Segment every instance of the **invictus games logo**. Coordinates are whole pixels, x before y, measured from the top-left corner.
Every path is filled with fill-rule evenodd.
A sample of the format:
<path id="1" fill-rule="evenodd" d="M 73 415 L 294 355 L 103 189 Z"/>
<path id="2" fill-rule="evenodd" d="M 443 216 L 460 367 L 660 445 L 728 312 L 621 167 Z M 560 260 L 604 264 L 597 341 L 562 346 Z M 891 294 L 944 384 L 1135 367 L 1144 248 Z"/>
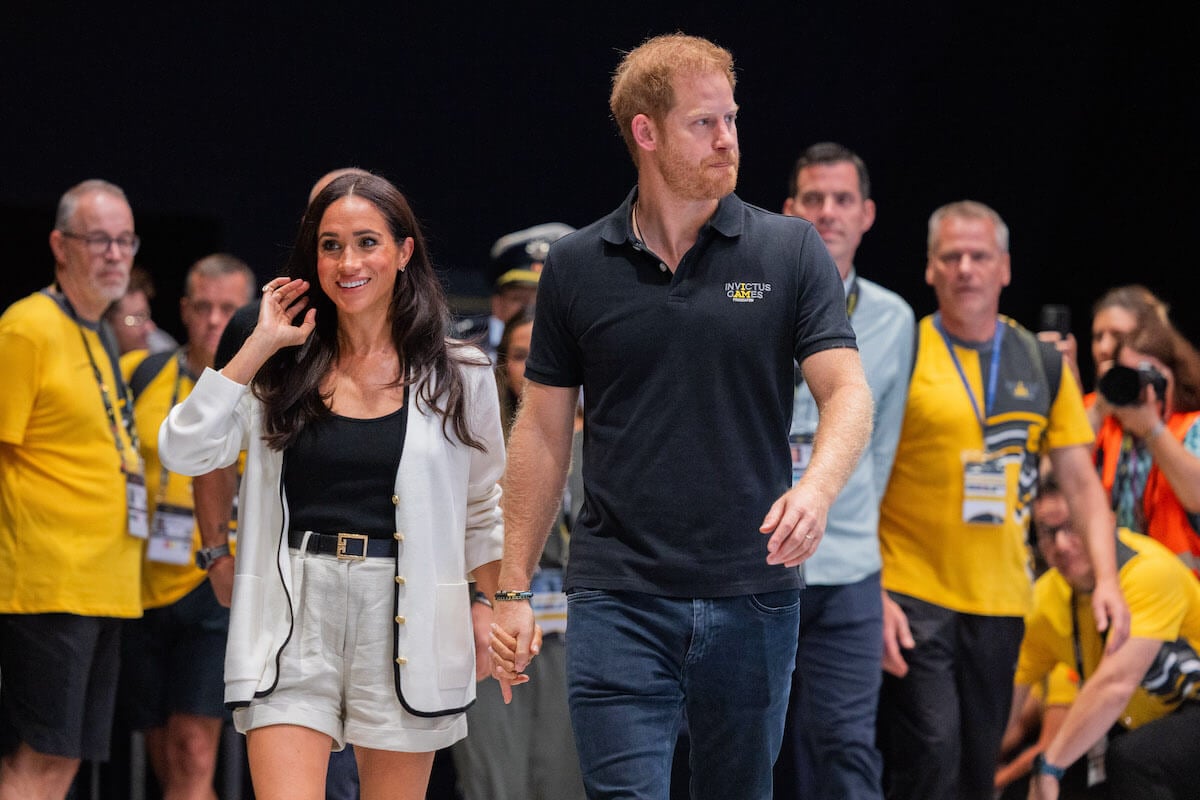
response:
<path id="1" fill-rule="evenodd" d="M 736 302 L 742 302 L 751 303 L 764 298 L 771 290 L 771 284 L 754 282 L 728 282 L 725 286 L 727 297 Z"/>

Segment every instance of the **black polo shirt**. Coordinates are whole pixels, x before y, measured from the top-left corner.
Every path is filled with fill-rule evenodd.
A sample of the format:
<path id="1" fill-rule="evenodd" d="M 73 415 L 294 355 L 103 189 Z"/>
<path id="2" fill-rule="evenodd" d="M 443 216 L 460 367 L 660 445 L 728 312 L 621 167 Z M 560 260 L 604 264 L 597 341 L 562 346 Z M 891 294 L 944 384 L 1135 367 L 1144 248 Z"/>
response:
<path id="1" fill-rule="evenodd" d="M 794 389 L 794 361 L 828 348 L 855 347 L 839 273 L 811 224 L 745 204 L 733 194 L 725 197 L 673 274 L 634 240 L 628 222 L 636 188 L 614 213 L 554 243 L 542 273 L 526 379 L 562 388 L 582 385 L 585 408 L 583 463 L 585 502 L 571 538 L 566 588 L 624 589 L 675 597 L 720 597 L 799 587 L 798 569 L 766 565 L 767 539 L 758 529 L 771 504 L 789 487 L 791 471 L 788 441 Z"/>

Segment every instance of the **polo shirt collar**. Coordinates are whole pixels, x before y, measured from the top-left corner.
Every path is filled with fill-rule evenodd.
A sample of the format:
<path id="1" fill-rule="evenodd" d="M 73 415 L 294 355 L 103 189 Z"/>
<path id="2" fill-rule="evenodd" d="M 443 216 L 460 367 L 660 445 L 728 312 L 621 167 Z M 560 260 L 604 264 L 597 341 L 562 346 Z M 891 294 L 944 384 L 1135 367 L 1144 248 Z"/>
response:
<path id="1" fill-rule="evenodd" d="M 729 238 L 737 237 L 742 233 L 744 218 L 744 203 L 733 192 L 720 200 L 716 211 L 706 224 L 722 236 Z M 605 242 L 615 245 L 621 245 L 634 240 L 630 217 L 633 204 L 636 200 L 638 191 L 636 185 L 629 193 L 624 201 L 607 219 L 601 231 L 601 237 Z"/>

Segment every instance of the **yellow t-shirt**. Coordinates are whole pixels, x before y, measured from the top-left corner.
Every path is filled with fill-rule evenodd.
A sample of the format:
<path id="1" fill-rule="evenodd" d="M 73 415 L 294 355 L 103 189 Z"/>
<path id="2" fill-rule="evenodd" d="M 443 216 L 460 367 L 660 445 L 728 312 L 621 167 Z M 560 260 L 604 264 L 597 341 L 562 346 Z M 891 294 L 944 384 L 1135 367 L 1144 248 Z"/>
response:
<path id="1" fill-rule="evenodd" d="M 141 613 L 139 585 L 142 543 L 128 534 L 125 479 L 121 461 L 137 469 L 138 457 L 120 420 L 125 405 L 120 381 L 114 377 L 111 361 L 94 329 L 76 323 L 52 298 L 39 292 L 15 303 L 0 317 L 0 361 L 4 366 L 6 385 L 0 393 L 0 613 L 68 613 L 91 616 L 138 617 Z M 107 412 L 92 364 L 94 360 L 118 423 L 115 428 Z"/>
<path id="2" fill-rule="evenodd" d="M 158 455 L 158 430 L 172 407 L 172 399 L 176 404 L 188 396 L 194 385 L 194 380 L 185 370 L 181 371 L 178 357 L 172 355 L 152 379 L 139 392 L 135 401 L 134 412 L 142 453 L 146 466 L 146 479 L 150 510 L 150 525 L 154 528 L 154 515 L 160 502 L 182 509 L 194 509 L 191 478 L 168 472 L 165 490 L 162 481 L 164 472 Z M 202 545 L 199 528 L 195 526 L 191 551 L 186 564 L 164 563 L 147 558 L 142 570 L 142 601 L 145 608 L 158 608 L 178 601 L 206 579 L 207 573 L 194 565 L 194 554 Z M 127 381 L 137 368 L 149 355 L 147 351 L 139 350 L 128 353 L 120 359 L 120 367 Z"/>
<path id="3" fill-rule="evenodd" d="M 1036 475 L 1036 454 L 1058 447 L 1090 443 L 1093 437 L 1073 374 L 1063 366 L 1058 391 L 1051 401 L 1044 371 L 1032 358 L 1030 348 L 1037 348 L 1033 336 L 1006 317 L 994 404 L 988 411 L 989 441 L 985 448 L 984 432 L 944 339 L 928 316 L 919 325 L 919 341 L 903 425 L 890 480 L 881 505 L 880 534 L 884 588 L 962 613 L 996 616 L 1024 616 L 1030 607 L 1032 578 L 1026 541 L 1028 495 Z M 964 523 L 964 459 L 986 451 L 1000 460 L 1006 484 L 1005 513 L 1001 524 Z M 986 390 L 977 350 L 954 343 L 954 351 L 982 412 Z"/>
<path id="4" fill-rule="evenodd" d="M 1039 685 L 1043 685 L 1044 705 L 1049 706 L 1068 706 L 1073 703 L 1079 691 L 1080 679 L 1077 670 L 1066 664 L 1060 663 L 1054 667 Z"/>
<path id="5" fill-rule="evenodd" d="M 1119 583 L 1131 613 L 1131 636 L 1163 641 L 1162 649 L 1118 721 L 1130 729 L 1165 716 L 1185 700 L 1200 697 L 1200 590 L 1200 581 L 1172 552 L 1151 538 L 1121 528 L 1118 547 Z M 1027 619 L 1015 680 L 1019 684 L 1035 684 L 1058 663 L 1075 664 L 1072 607 L 1076 616 L 1083 666 L 1083 684 L 1095 673 L 1103 655 L 1104 643 L 1096 629 L 1089 595 L 1073 596 L 1072 588 L 1056 570 L 1049 570 L 1036 582 L 1034 607 Z"/>

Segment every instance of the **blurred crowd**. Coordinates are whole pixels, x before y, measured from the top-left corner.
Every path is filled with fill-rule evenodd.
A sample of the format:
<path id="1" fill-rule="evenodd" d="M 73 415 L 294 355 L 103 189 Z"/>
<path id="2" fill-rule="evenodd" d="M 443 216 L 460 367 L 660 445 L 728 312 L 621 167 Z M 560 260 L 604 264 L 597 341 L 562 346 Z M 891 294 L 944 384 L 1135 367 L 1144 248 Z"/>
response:
<path id="1" fill-rule="evenodd" d="M 90 178 L 64 191 L 48 238 L 55 269 L 47 285 L 0 315 L 0 360 L 11 377 L 0 404 L 0 798 L 437 797 L 477 800 L 602 798 L 1198 798 L 1200 793 L 1200 354 L 1174 324 L 1171 304 L 1136 282 L 1096 289 L 1087 343 L 1076 341 L 1068 309 L 1050 298 L 1032 331 L 999 311 L 1012 274 L 1008 228 L 998 210 L 968 199 L 929 209 L 925 276 L 938 310 L 921 320 L 888 284 L 893 266 L 855 260 L 877 216 L 867 164 L 843 143 L 818 142 L 799 152 L 777 215 L 741 202 L 733 192 L 738 160 L 732 64 L 718 47 L 680 34 L 652 39 L 621 59 L 610 107 L 638 169 L 638 185 L 612 215 L 590 224 L 543 222 L 500 236 L 486 255 L 489 313 L 453 313 L 406 199 L 386 178 L 354 167 L 332 170 L 313 184 L 289 262 L 278 270 L 215 252 L 188 266 L 182 298 L 157 295 L 154 271 L 184 266 L 142 264 L 131 199 L 114 183 Z M 179 303 L 179 341 L 155 324 L 153 310 Z"/>

